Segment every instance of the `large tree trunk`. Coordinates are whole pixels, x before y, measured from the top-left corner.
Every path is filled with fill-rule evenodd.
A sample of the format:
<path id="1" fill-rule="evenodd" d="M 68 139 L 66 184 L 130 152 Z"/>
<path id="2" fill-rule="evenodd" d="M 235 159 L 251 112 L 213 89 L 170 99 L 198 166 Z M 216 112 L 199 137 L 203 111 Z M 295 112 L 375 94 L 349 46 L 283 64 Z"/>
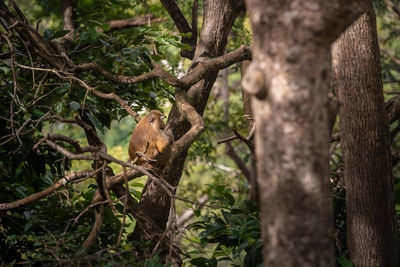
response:
<path id="1" fill-rule="evenodd" d="M 340 118 L 341 141 L 344 164 L 344 175 L 346 190 L 347 242 L 351 260 L 355 266 L 397 266 L 397 253 L 395 221 L 394 191 L 389 149 L 388 122 L 384 104 L 379 53 L 376 28 L 375 14 L 371 3 L 366 12 L 341 35 L 332 48 L 332 63 L 334 74 L 334 84 L 341 106 L 339 114 Z"/>
<path id="2" fill-rule="evenodd" d="M 205 0 L 203 3 L 203 23 L 199 39 L 192 64 L 194 66 L 204 59 L 211 58 L 223 55 L 226 46 L 228 35 L 237 15 L 244 10 L 243 1 L 229 0 Z M 144 193 L 140 203 L 140 207 L 147 212 L 151 219 L 153 219 L 161 229 L 165 229 L 169 215 L 170 205 L 170 199 L 163 189 L 153 182 L 148 180 L 147 190 Z M 211 89 L 216 79 L 218 72 L 209 74 L 206 79 L 202 80 L 188 90 L 188 97 L 198 113 L 202 115 L 204 111 Z M 178 109 L 174 106 L 169 116 L 167 125 L 172 131 L 174 136 L 174 140 L 177 140 L 185 134 L 190 128 L 190 123 L 179 121 L 180 115 Z M 187 149 L 181 153 L 181 154 L 171 165 L 168 173 L 164 174 L 164 178 L 173 186 L 177 186 L 180 179 L 187 154 Z M 142 236 L 139 225 L 135 230 L 135 238 L 141 238 Z"/>
<path id="3" fill-rule="evenodd" d="M 256 126 L 256 151 L 258 184 L 260 188 L 260 196 L 264 259 L 264 266 L 334 266 L 334 261 L 332 212 L 328 176 L 329 133 L 327 108 L 329 85 L 330 61 L 330 46 L 342 30 L 360 14 L 360 9 L 351 1 L 280 1 L 247 0 L 247 7 L 250 12 L 253 34 L 253 48 L 252 61 L 244 80 L 245 89 L 253 94 L 252 103 Z"/>

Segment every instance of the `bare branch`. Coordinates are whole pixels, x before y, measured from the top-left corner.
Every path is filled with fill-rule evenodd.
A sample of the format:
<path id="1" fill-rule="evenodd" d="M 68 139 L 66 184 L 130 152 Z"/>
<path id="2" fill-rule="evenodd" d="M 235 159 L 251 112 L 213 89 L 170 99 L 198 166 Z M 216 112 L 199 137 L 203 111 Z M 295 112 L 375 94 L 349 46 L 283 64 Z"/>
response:
<path id="1" fill-rule="evenodd" d="M 248 136 L 246 137 L 243 136 L 235 130 L 233 130 L 235 134 L 234 136 L 229 137 L 222 139 L 217 142 L 217 144 L 220 144 L 232 141 L 233 140 L 238 139 L 244 142 L 249 148 L 252 152 L 254 150 L 253 143 L 252 145 L 251 141 L 254 136 L 255 130 L 255 123 L 254 123 L 250 132 Z"/>
<path id="2" fill-rule="evenodd" d="M 241 158 L 238 156 L 231 143 L 227 141 L 226 146 L 226 153 L 234 162 L 241 171 L 246 178 L 249 183 L 251 182 L 251 176 L 250 172 L 248 168 Z"/>
<path id="3" fill-rule="evenodd" d="M 247 60 L 251 59 L 251 52 L 249 47 L 245 46 L 242 46 L 237 49 L 220 57 L 209 59 L 199 63 L 185 75 L 181 79 L 177 79 L 166 71 L 162 69 L 162 67 L 157 64 L 153 63 L 153 70 L 147 73 L 142 74 L 138 76 L 131 76 L 117 75 L 110 73 L 95 63 L 82 63 L 76 66 L 76 71 L 83 71 L 94 70 L 111 80 L 122 83 L 139 83 L 154 78 L 160 78 L 165 82 L 173 87 L 188 88 L 196 83 L 205 77 L 210 73 L 227 67 L 242 60 Z"/>
<path id="4" fill-rule="evenodd" d="M 41 199 L 49 195 L 65 185 L 69 182 L 72 182 L 82 178 L 86 178 L 91 177 L 93 176 L 95 172 L 87 170 L 82 170 L 84 171 L 80 171 L 76 172 L 74 171 L 68 174 L 63 178 L 58 181 L 54 184 L 46 189 L 40 192 L 31 195 L 23 199 L 8 203 L 0 203 L 0 210 L 7 210 L 17 208 L 21 206 L 29 204 Z"/>
<path id="5" fill-rule="evenodd" d="M 386 110 L 388 118 L 389 124 L 390 124 L 399 119 L 400 119 L 400 95 L 392 98 L 385 102 Z"/>
<path id="6" fill-rule="evenodd" d="M 62 147 L 53 142 L 53 141 L 46 139 L 45 142 L 51 147 L 63 155 L 72 160 L 95 160 L 96 158 L 97 157 L 93 155 L 75 154 L 70 152 L 66 150 Z"/>
<path id="7" fill-rule="evenodd" d="M 240 61 L 247 60 L 251 60 L 251 51 L 249 47 L 245 46 L 241 46 L 233 51 L 224 55 L 219 57 L 213 58 L 200 62 L 188 73 L 179 80 L 186 86 L 184 87 L 189 87 L 195 84 L 199 81 L 204 78 L 210 73 L 227 67 L 231 65 Z"/>
<path id="8" fill-rule="evenodd" d="M 27 19 L 26 18 L 22 12 L 19 8 L 14 1 L 15 0 L 10 0 L 11 5 L 13 6 L 15 10 L 18 15 L 22 20 L 23 22 L 27 23 Z"/>
<path id="9" fill-rule="evenodd" d="M 159 23 L 165 21 L 165 19 L 161 18 L 154 18 L 154 14 L 147 14 L 147 15 L 125 19 L 117 20 L 112 20 L 107 22 L 110 26 L 110 31 L 120 30 L 123 29 L 131 27 L 137 27 L 155 23 Z"/>
<path id="10" fill-rule="evenodd" d="M 182 44 L 187 44 L 191 46 L 191 50 L 181 50 L 181 56 L 191 59 L 193 59 L 195 47 L 196 47 L 197 34 L 197 30 L 196 28 L 196 32 L 193 31 L 184 16 L 180 9 L 174 0 L 160 0 L 162 4 L 172 19 L 179 32 L 185 34 L 192 33 L 192 37 L 182 37 Z M 197 17 L 197 6 L 196 8 L 196 19 Z M 194 37 L 194 33 L 196 34 Z M 193 11 L 194 14 L 194 8 Z"/>
<path id="11" fill-rule="evenodd" d="M 153 78 L 160 78 L 172 86 L 178 87 L 182 87 L 184 85 L 176 78 L 164 70 L 163 70 L 161 66 L 154 64 L 154 69 L 149 72 L 136 76 L 132 76 L 116 75 L 111 73 L 107 71 L 103 68 L 95 63 L 82 63 L 76 66 L 76 71 L 82 71 L 93 70 L 99 73 L 108 79 L 116 82 L 123 83 L 133 84 L 149 80 Z"/>
<path id="12" fill-rule="evenodd" d="M 63 135 L 57 134 L 48 134 L 44 139 L 42 142 L 46 140 L 46 139 L 49 140 L 55 141 L 57 140 L 66 142 L 72 145 L 73 145 L 76 150 L 77 153 L 96 152 L 99 150 L 97 147 L 92 146 L 88 145 L 90 146 L 81 147 L 79 144 L 79 141 L 73 139 Z M 41 141 L 39 141 L 33 148 L 35 151 L 37 148 L 39 143 L 41 143 Z"/>

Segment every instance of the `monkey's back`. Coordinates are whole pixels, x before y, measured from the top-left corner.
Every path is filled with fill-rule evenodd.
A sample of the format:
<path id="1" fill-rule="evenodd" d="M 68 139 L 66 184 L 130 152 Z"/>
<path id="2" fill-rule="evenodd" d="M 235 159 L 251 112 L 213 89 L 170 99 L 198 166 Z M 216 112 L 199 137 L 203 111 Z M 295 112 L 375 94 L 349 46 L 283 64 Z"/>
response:
<path id="1" fill-rule="evenodd" d="M 149 167 L 158 166 L 162 166 L 167 163 L 171 153 L 170 139 L 162 130 L 156 131 L 151 127 L 150 127 L 146 116 L 138 123 L 133 132 L 130 139 L 128 152 L 130 159 L 138 165 L 145 165 Z M 156 160 L 156 163 L 149 163 L 146 158 Z M 137 153 L 144 153 L 145 157 L 141 157 L 138 159 Z"/>

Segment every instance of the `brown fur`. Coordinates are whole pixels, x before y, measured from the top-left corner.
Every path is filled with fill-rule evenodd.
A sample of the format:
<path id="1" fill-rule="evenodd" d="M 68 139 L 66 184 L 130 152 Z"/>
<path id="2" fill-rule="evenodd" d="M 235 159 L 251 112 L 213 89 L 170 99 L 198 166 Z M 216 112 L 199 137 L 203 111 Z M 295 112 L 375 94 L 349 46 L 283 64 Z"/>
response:
<path id="1" fill-rule="evenodd" d="M 157 166 L 157 167 L 166 165 L 169 159 L 171 152 L 172 137 L 167 135 L 163 130 L 166 127 L 163 121 L 164 115 L 160 111 L 152 110 L 141 120 L 139 121 L 132 134 L 129 145 L 129 155 L 131 160 L 135 162 L 136 159 L 136 165 L 144 165 L 151 168 Z M 144 156 L 137 159 L 136 152 L 147 153 L 143 154 L 150 159 L 156 160 L 155 164 L 148 161 Z"/>

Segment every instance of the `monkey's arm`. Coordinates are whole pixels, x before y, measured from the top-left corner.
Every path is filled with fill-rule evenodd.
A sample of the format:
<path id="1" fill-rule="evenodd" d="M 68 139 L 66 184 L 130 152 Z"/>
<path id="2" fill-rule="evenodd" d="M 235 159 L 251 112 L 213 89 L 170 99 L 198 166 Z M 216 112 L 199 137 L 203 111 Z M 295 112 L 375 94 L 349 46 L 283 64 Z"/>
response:
<path id="1" fill-rule="evenodd" d="M 171 139 L 168 135 L 164 134 L 160 136 L 162 137 L 160 138 L 158 138 L 155 143 L 157 149 L 159 153 L 163 153 L 168 150 L 170 149 L 172 139 L 171 141 Z"/>

